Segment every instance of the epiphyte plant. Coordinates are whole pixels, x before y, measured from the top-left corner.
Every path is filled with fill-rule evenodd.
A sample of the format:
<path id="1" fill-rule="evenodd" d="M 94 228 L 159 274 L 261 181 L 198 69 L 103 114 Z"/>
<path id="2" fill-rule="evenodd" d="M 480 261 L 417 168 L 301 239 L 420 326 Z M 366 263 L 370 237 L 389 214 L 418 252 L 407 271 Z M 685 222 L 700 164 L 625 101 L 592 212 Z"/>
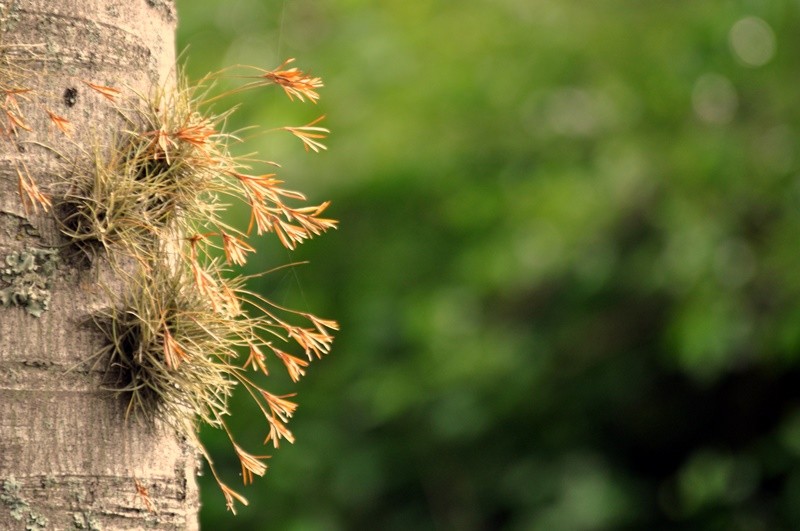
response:
<path id="1" fill-rule="evenodd" d="M 337 323 L 305 313 L 289 311 L 246 289 L 245 279 L 226 274 L 227 268 L 243 265 L 255 249 L 245 241 L 252 230 L 274 233 L 287 249 L 336 226 L 335 221 L 320 216 L 329 204 L 294 206 L 289 203 L 306 200 L 304 194 L 283 188 L 274 171 L 254 172 L 254 167 L 276 167 L 270 161 L 242 161 L 231 155 L 229 144 L 238 140 L 223 129 L 231 110 L 215 113 L 209 109 L 212 102 L 240 91 L 277 83 L 290 98 L 317 100 L 322 81 L 293 68 L 280 67 L 260 73 L 260 78 L 226 94 L 209 97 L 208 86 L 217 75 L 212 75 L 192 87 L 179 76 L 176 87 L 133 96 L 138 105 L 124 108 L 111 87 L 89 86 L 109 96 L 128 126 L 117 146 L 82 187 L 79 180 L 67 195 L 75 218 L 66 218 L 66 234 L 77 240 L 95 240 L 135 258 L 138 270 L 129 276 L 127 296 L 98 317 L 97 322 L 109 339 L 107 351 L 99 353 L 118 378 L 116 388 L 130 397 L 129 409 L 137 414 L 161 416 L 187 437 L 202 452 L 230 507 L 246 500 L 222 481 L 196 434 L 196 419 L 225 430 L 240 461 L 245 485 L 266 471 L 265 457 L 249 453 L 236 443 L 223 418 L 228 414 L 227 401 L 234 385 L 241 385 L 256 403 L 265 418 L 265 442 L 278 446 L 281 439 L 294 440 L 286 424 L 297 406 L 288 397 L 272 394 L 245 373 L 249 367 L 267 376 L 267 354 L 280 361 L 295 381 L 309 362 L 287 352 L 282 343 L 292 341 L 300 345 L 309 361 L 328 352 Z M 250 210 L 250 225 L 244 230 L 227 224 L 220 214 L 225 202 L 243 202 Z M 328 131 L 313 124 L 285 129 L 302 140 L 306 149 L 323 146 L 318 142 Z M 244 363 L 237 363 L 239 354 L 248 353 Z M 221 249 L 225 259 L 215 256 L 215 249 Z M 299 326 L 293 316 L 307 321 Z"/>
<path id="2" fill-rule="evenodd" d="M 233 155 L 229 146 L 242 140 L 225 129 L 232 107 L 220 112 L 214 108 L 239 92 L 277 84 L 291 100 L 317 102 L 323 81 L 291 66 L 292 58 L 273 70 L 227 69 L 190 84 L 180 71 L 168 86 L 153 87 L 149 94 L 81 79 L 82 87 L 97 93 L 113 108 L 123 126 L 111 145 L 95 145 L 65 169 L 66 179 L 45 194 L 23 168 L 18 168 L 20 199 L 27 208 L 52 210 L 66 240 L 94 260 L 107 260 L 125 288 L 107 287 L 107 307 L 94 315 L 93 323 L 104 342 L 87 364 L 104 371 L 105 385 L 127 399 L 126 417 L 148 420 L 159 419 L 171 425 L 203 455 L 224 496 L 229 509 L 247 500 L 223 481 L 197 435 L 198 421 L 224 430 L 241 464 L 244 484 L 265 473 L 267 456 L 251 454 L 236 442 L 224 419 L 230 414 L 228 400 L 237 385 L 253 398 L 264 418 L 265 443 L 278 447 L 281 440 L 294 441 L 287 425 L 297 406 L 290 395 L 272 394 L 258 381 L 268 376 L 268 365 L 279 360 L 295 383 L 303 375 L 310 361 L 329 352 L 337 322 L 280 306 L 246 288 L 247 278 L 232 272 L 257 251 L 246 241 L 252 233 L 273 233 L 287 250 L 336 226 L 336 221 L 322 216 L 329 204 L 307 205 L 305 194 L 284 187 L 276 175 L 274 162 Z M 307 151 L 319 152 L 329 131 L 318 125 L 322 117 L 306 125 L 272 128 L 298 137 Z M 7 134 L 14 135 L 26 127 L 25 115 L 12 102 L 23 94 L 32 102 L 35 95 L 6 89 Z M 238 202 L 250 211 L 250 223 L 245 229 L 226 222 L 223 209 Z M 238 88 L 212 95 L 215 81 L 225 76 L 249 79 Z M 70 121 L 44 109 L 55 130 L 69 137 L 74 133 Z M 291 354 L 290 342 L 299 346 L 305 357 Z M 64 95 L 65 101 L 75 97 L 75 91 Z"/>

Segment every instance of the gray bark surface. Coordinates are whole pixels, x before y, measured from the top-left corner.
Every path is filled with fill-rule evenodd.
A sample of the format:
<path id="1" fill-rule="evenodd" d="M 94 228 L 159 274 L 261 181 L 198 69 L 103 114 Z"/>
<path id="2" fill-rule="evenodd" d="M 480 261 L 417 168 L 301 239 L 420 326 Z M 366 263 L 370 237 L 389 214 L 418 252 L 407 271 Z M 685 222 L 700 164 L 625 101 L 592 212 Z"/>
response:
<path id="1" fill-rule="evenodd" d="M 26 68 L 18 84 L 33 91 L 20 104 L 33 131 L 0 139 L 0 270 L 7 265 L 7 257 L 37 249 L 60 250 L 62 257 L 49 279 L 50 302 L 38 318 L 21 306 L 0 307 L 0 529 L 196 529 L 199 504 L 195 479 L 198 464 L 195 453 L 169 429 L 161 425 L 150 426 L 125 418 L 125 402 L 101 388 L 103 374 L 99 367 L 91 372 L 80 366 L 98 347 L 99 338 L 86 320 L 97 309 L 108 305 L 108 296 L 100 285 L 114 286 L 114 279 L 100 259 L 90 265 L 64 257 L 63 243 L 50 213 L 25 213 L 17 189 L 17 170 L 22 163 L 43 190 L 65 179 L 69 161 L 88 156 L 94 145 L 111 145 L 120 122 L 111 105 L 82 81 L 146 93 L 155 85 L 166 84 L 174 72 L 175 9 L 171 0 L 18 0 L 4 2 L 0 52 Z M 69 119 L 75 131 L 71 138 L 57 131 L 44 109 Z M 137 482 L 148 491 L 153 508 L 137 492 Z M 66 89 L 76 89 L 75 105 L 67 105 Z"/>

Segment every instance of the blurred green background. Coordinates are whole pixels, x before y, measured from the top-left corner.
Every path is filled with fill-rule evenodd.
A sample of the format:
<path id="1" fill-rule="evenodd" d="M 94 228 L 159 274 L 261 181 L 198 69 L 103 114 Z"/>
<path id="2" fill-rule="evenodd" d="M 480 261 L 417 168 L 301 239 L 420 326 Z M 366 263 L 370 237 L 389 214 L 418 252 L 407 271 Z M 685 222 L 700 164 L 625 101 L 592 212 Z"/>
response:
<path id="1" fill-rule="evenodd" d="M 796 0 L 641 1 L 515 0 L 381 0 L 178 0 L 181 46 L 193 77 L 237 62 L 272 68 L 289 57 L 326 81 L 318 106 L 289 102 L 279 89 L 248 93 L 232 124 L 300 125 L 327 113 L 329 152 L 309 155 L 285 132 L 256 138 L 249 147 L 284 165 L 279 176 L 317 201 L 332 199 L 331 216 L 341 220 L 341 228 L 288 253 L 269 238 L 260 243 L 263 269 L 298 260 L 312 263 L 263 277 L 257 288 L 275 300 L 341 321 L 332 355 L 312 365 L 305 380 L 293 387 L 276 375 L 271 389 L 299 392 L 300 408 L 291 425 L 298 442 L 274 451 L 266 477 L 242 491 L 252 504 L 232 517 L 212 480 L 202 477 L 203 529 L 350 530 L 588 530 L 617 529 L 800 530 L 800 175 L 797 158 L 800 121 L 800 5 Z M 243 444 L 256 454 L 265 433 L 259 415 L 243 402 L 231 423 Z M 238 484 L 239 466 L 221 434 L 208 432 L 205 439 L 230 485 Z"/>

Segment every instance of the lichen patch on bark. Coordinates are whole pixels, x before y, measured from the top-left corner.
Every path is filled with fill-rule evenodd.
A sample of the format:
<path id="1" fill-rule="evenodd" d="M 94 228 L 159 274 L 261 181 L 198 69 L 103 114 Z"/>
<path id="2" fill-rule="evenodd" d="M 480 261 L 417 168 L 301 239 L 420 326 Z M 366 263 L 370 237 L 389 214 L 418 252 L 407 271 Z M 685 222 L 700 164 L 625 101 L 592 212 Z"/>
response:
<path id="1" fill-rule="evenodd" d="M 19 485 L 13 476 L 3 480 L 0 490 L 0 501 L 10 512 L 11 518 L 24 524 L 27 531 L 38 531 L 47 529 L 49 523 L 47 518 L 33 510 L 28 502 L 21 497 Z"/>
<path id="2" fill-rule="evenodd" d="M 58 252 L 53 249 L 28 249 L 13 252 L 5 257 L 0 268 L 0 306 L 6 307 L 15 306 L 22 306 L 31 316 L 40 317 L 48 308 L 51 297 L 51 281 L 58 262 Z"/>

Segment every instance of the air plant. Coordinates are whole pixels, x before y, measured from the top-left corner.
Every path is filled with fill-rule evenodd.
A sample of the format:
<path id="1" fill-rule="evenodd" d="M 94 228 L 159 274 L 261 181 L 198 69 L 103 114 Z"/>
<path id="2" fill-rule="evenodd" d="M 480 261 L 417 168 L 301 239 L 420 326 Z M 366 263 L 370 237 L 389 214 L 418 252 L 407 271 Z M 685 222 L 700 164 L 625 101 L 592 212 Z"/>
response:
<path id="1" fill-rule="evenodd" d="M 262 382 L 268 377 L 268 358 L 281 362 L 294 382 L 303 375 L 310 361 L 329 352 L 337 323 L 286 308 L 246 289 L 247 277 L 237 276 L 232 269 L 244 265 L 257 251 L 247 242 L 251 233 L 274 233 L 283 246 L 289 249 L 336 226 L 336 221 L 322 216 L 329 204 L 307 205 L 305 194 L 286 188 L 275 172 L 276 163 L 233 156 L 229 145 L 242 140 L 225 128 L 232 109 L 216 112 L 218 102 L 241 92 L 277 84 L 291 100 L 317 102 L 322 81 L 295 68 L 285 69 L 290 60 L 274 70 L 257 70 L 253 80 L 225 93 L 211 95 L 216 78 L 231 75 L 229 70 L 210 75 L 192 85 L 180 72 L 169 86 L 155 88 L 147 94 L 82 80 L 85 86 L 99 94 L 114 109 L 123 125 L 112 141 L 82 152 L 52 199 L 58 223 L 66 240 L 94 259 L 104 258 L 113 266 L 119 286 L 107 287 L 107 306 L 92 317 L 104 345 L 87 360 L 105 373 L 104 386 L 127 399 L 126 417 L 165 421 L 180 433 L 206 458 L 230 509 L 246 500 L 223 482 L 196 433 L 200 422 L 225 431 L 242 466 L 242 479 L 246 485 L 266 471 L 265 457 L 246 452 L 235 440 L 224 419 L 229 415 L 228 400 L 234 388 L 240 385 L 255 402 L 264 418 L 265 443 L 278 447 L 281 440 L 295 440 L 286 425 L 296 408 L 292 396 L 269 393 Z M 23 90 L 0 86 L 0 98 L 5 91 L 6 104 L 0 108 L 6 135 L 27 129 L 24 115 L 14 101 L 27 95 Z M 287 131 L 301 140 L 306 150 L 321 151 L 328 130 L 318 125 L 322 117 L 304 126 L 271 129 Z M 19 170 L 20 197 L 26 207 L 51 207 L 51 197 L 41 191 L 23 166 Z M 236 227 L 224 220 L 223 211 L 231 204 L 243 205 L 250 213 L 249 227 Z M 70 121 L 44 108 L 55 130 L 69 137 L 74 132 Z M 304 358 L 291 353 L 292 342 L 302 350 Z"/>
<path id="2" fill-rule="evenodd" d="M 99 354 L 116 380 L 112 387 L 129 398 L 128 411 L 138 415 L 162 417 L 197 447 L 205 457 L 232 511 L 235 500 L 246 501 L 220 479 L 212 460 L 196 436 L 197 421 L 225 430 L 242 465 L 242 478 L 245 485 L 266 471 L 265 457 L 248 453 L 237 443 L 225 422 L 228 398 L 234 386 L 242 386 L 264 415 L 265 442 L 278 447 L 280 439 L 294 440 L 286 424 L 297 406 L 288 397 L 272 394 L 246 372 L 251 367 L 267 377 L 266 352 L 281 362 L 295 381 L 311 359 L 328 353 L 337 323 L 284 308 L 246 289 L 244 277 L 233 276 L 228 268 L 243 265 L 256 250 L 246 242 L 254 227 L 258 234 L 273 232 L 287 249 L 337 226 L 335 221 L 321 216 L 329 204 L 295 205 L 307 199 L 302 193 L 286 189 L 273 171 L 254 171 L 252 158 L 244 162 L 232 155 L 228 145 L 240 139 L 224 130 L 231 109 L 217 114 L 209 104 L 221 98 L 208 96 L 214 75 L 192 86 L 179 76 L 177 86 L 147 95 L 135 94 L 134 105 L 124 108 L 109 87 L 89 85 L 113 102 L 128 126 L 106 159 L 95 158 L 95 170 L 77 180 L 64 200 L 72 206 L 63 224 L 65 234 L 76 242 L 99 241 L 109 254 L 120 253 L 134 258 L 138 270 L 128 277 L 128 292 L 94 320 L 106 336 L 106 347 Z M 277 70 L 265 72 L 259 82 L 244 85 L 250 90 L 272 83 L 280 85 L 290 97 L 315 101 L 321 82 L 294 69 L 288 73 Z M 315 125 L 318 120 L 300 128 L 285 128 L 315 151 L 325 147 L 320 143 L 329 130 Z M 220 215 L 227 204 L 239 202 L 251 210 L 250 225 L 245 230 L 226 223 Z M 308 361 L 286 352 L 291 341 L 301 347 Z M 272 169 L 277 165 L 262 161 L 261 166 Z M 249 353 L 245 360 L 239 360 L 240 351 Z M 220 248 L 226 260 L 215 256 Z M 234 88 L 227 96 L 242 91 Z"/>

